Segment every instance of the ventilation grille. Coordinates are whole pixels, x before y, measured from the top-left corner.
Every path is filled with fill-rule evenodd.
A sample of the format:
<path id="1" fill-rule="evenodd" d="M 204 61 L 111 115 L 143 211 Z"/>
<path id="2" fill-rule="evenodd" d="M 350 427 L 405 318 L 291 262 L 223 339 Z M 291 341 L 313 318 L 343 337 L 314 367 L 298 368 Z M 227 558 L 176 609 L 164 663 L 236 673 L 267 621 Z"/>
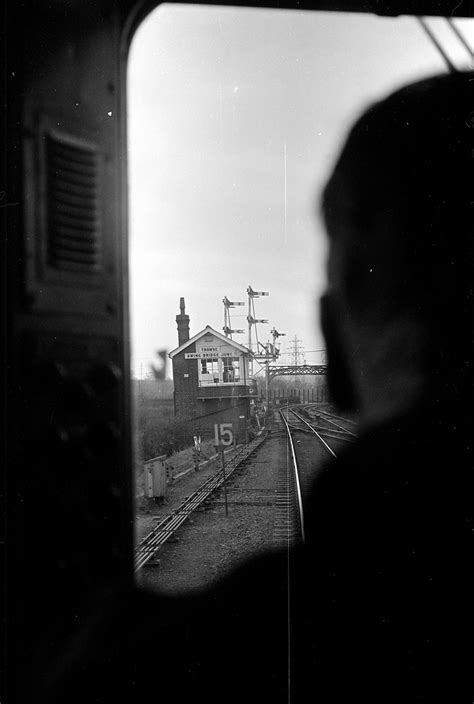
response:
<path id="1" fill-rule="evenodd" d="M 79 145 L 49 134 L 46 138 L 47 216 L 47 248 L 49 265 L 58 269 L 90 274 L 96 274 L 101 271 L 103 258 L 99 206 L 99 161 L 97 149 L 90 146 Z"/>

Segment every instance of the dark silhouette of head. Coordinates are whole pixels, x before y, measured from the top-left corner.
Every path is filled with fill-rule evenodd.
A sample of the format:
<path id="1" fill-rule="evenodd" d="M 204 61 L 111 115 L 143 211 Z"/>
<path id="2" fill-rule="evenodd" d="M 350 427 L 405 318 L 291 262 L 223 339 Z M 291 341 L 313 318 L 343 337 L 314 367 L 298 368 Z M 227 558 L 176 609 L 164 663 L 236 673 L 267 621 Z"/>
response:
<path id="1" fill-rule="evenodd" d="M 360 411 L 362 419 L 383 419 L 408 410 L 421 402 L 456 403 L 465 399 L 471 388 L 473 351 L 473 246 L 472 203 L 474 199 L 474 72 L 436 76 L 402 88 L 366 111 L 351 130 L 322 196 L 322 211 L 330 242 L 327 291 L 322 300 L 322 321 L 328 349 L 329 381 L 334 401 L 342 408 Z"/>

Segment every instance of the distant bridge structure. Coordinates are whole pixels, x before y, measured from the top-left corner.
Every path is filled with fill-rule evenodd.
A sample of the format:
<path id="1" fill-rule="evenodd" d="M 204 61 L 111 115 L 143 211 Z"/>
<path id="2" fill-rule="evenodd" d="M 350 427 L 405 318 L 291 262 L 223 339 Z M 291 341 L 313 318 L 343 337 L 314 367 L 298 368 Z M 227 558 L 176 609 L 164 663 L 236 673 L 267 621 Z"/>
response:
<path id="1" fill-rule="evenodd" d="M 268 381 L 270 381 L 277 376 L 307 376 L 314 375 L 319 376 L 327 374 L 327 364 L 311 365 L 306 364 L 304 365 L 272 366 L 268 365 Z"/>

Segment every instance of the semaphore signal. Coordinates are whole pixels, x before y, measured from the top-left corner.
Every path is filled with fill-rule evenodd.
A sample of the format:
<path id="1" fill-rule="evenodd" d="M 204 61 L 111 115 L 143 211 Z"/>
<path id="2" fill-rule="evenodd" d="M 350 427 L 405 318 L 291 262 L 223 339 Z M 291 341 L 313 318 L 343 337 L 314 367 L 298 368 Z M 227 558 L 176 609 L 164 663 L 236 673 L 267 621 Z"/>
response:
<path id="1" fill-rule="evenodd" d="M 236 329 L 232 329 L 231 324 L 230 312 L 230 308 L 245 306 L 244 302 L 231 301 L 225 296 L 223 300 L 224 308 L 224 324 L 223 328 L 224 334 L 232 339 L 232 334 L 243 334 L 245 330 Z"/>

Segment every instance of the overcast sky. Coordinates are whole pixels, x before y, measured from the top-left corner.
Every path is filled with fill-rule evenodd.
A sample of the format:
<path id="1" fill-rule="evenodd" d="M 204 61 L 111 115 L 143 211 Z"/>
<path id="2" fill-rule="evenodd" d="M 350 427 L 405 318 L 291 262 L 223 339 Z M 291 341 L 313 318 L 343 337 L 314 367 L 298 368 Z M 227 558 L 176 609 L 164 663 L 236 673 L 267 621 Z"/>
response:
<path id="1" fill-rule="evenodd" d="M 259 327 L 259 339 L 266 343 L 272 325 L 288 335 L 281 340 L 283 353 L 295 335 L 303 344 L 308 364 L 318 359 L 311 351 L 323 347 L 316 302 L 324 286 L 326 243 L 317 212 L 318 196 L 350 124 L 369 103 L 408 81 L 447 70 L 443 60 L 414 18 L 380 18 L 376 16 L 179 5 L 163 5 L 148 16 L 136 33 L 130 52 L 128 80 L 130 219 L 130 278 L 133 368 L 136 374 L 145 373 L 157 350 L 177 347 L 176 322 L 180 297 L 185 296 L 193 336 L 208 324 L 221 331 L 224 323 L 222 299 L 246 301 L 246 287 L 271 292 L 268 298 L 255 299 L 257 317 L 269 319 L 270 324 Z M 429 23 L 457 66 L 469 66 L 469 57 L 444 20 L 434 19 Z M 474 38 L 473 21 L 464 19 L 456 24 L 470 41 Z M 235 309 L 232 326 L 246 328 L 245 308 Z M 247 335 L 235 335 L 236 340 L 246 345 Z"/>

